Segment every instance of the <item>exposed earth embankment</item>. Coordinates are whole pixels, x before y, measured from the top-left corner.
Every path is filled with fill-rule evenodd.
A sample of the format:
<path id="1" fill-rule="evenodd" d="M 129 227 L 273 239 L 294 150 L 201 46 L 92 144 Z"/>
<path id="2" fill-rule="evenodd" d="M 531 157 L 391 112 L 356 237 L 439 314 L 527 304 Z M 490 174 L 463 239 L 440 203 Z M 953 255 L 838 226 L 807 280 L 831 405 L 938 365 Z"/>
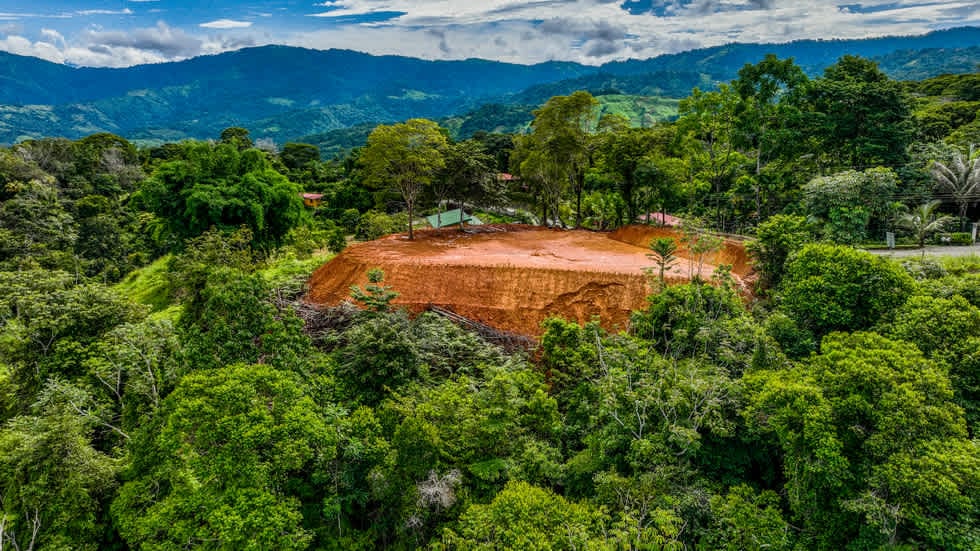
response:
<path id="1" fill-rule="evenodd" d="M 350 297 L 350 285 L 367 285 L 367 270 L 380 267 L 385 273 L 385 284 L 400 294 L 393 303 L 419 312 L 434 304 L 451 310 L 460 315 L 505 331 L 535 336 L 541 334 L 540 323 L 552 314 L 584 323 L 596 316 L 607 329 L 625 328 L 631 311 L 642 307 L 652 288 L 644 269 L 654 266 L 647 243 L 655 237 L 680 238 L 675 230 L 636 225 L 607 234 L 582 230 L 557 230 L 521 225 L 498 225 L 473 228 L 468 234 L 452 229 L 418 231 L 413 242 L 400 234 L 370 242 L 355 244 L 316 271 L 311 278 L 308 301 L 332 306 Z M 728 240 L 722 250 L 706 258 L 700 272 L 707 278 L 718 264 L 731 264 L 736 279 L 746 276 L 750 270 L 742 245 Z M 675 268 L 667 277 L 668 283 L 687 282 L 697 265 L 688 261 L 682 246 Z"/>

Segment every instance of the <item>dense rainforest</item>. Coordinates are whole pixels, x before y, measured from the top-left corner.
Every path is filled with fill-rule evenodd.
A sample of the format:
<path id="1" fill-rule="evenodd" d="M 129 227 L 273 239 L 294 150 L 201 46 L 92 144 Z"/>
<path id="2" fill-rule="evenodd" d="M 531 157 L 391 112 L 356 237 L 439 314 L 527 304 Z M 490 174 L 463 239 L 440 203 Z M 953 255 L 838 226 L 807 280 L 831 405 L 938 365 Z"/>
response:
<path id="1" fill-rule="evenodd" d="M 552 97 L 535 110 L 530 128 L 518 135 L 482 132 L 459 142 L 434 121 L 419 119 L 373 128 L 352 152 L 324 161 L 315 145 L 254 143 L 247 129 L 232 126 L 211 139 L 139 148 L 117 135 L 34 139 L 0 150 L 0 547 L 8 549 L 651 549 L 978 549 L 980 535 L 980 257 L 912 258 L 900 263 L 862 250 L 895 233 L 900 247 L 934 242 L 969 243 L 980 187 L 980 75 L 966 74 L 899 83 L 868 60 L 847 55 L 813 79 L 792 61 L 771 56 L 743 66 L 736 79 L 711 91 L 694 90 L 678 104 L 678 120 L 639 128 L 608 112 L 587 91 Z M 552 318 L 531 349 L 502 349 L 432 313 L 411 316 L 391 305 L 396 294 L 379 271 L 343 305 L 324 309 L 302 302 L 308 274 L 350 243 L 413 228 L 415 217 L 460 204 L 490 220 L 607 230 L 662 211 L 696 224 L 707 247 L 713 231 L 747 235 L 759 278 L 753 292 L 739 294 L 723 267 L 710 277 L 664 288 L 656 275 L 676 262 L 670 241 L 651 243 L 651 297 L 622 333 Z"/>

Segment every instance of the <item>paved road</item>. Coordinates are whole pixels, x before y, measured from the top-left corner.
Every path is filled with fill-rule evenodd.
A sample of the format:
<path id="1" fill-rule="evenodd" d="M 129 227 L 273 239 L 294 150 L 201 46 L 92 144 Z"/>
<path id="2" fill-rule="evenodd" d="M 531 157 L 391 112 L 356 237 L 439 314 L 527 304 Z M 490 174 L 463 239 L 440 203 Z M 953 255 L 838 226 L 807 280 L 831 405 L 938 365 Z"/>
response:
<path id="1" fill-rule="evenodd" d="M 967 256 L 976 255 L 980 256 L 980 243 L 972 246 L 926 246 L 924 252 L 924 256 Z M 897 249 L 893 250 L 883 249 L 875 249 L 868 252 L 883 256 L 888 256 L 897 258 L 919 256 L 923 255 L 923 249 Z"/>

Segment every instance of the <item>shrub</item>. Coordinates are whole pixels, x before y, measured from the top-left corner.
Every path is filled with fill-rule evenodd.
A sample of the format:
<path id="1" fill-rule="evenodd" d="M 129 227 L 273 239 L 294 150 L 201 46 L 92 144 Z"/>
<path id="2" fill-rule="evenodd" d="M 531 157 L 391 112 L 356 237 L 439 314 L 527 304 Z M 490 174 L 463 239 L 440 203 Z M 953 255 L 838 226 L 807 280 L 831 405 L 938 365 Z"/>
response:
<path id="1" fill-rule="evenodd" d="M 818 338 L 832 331 L 854 331 L 871 327 L 883 316 L 904 303 L 914 287 L 914 280 L 899 266 L 886 259 L 848 247 L 822 244 L 808 244 L 787 261 L 786 273 L 781 290 L 781 308 L 802 327 L 812 331 Z"/>
<path id="2" fill-rule="evenodd" d="M 967 246 L 972 245 L 973 241 L 972 238 L 972 234 L 967 232 L 955 232 L 950 234 L 949 233 L 950 244 L 955 245 L 965 245 Z"/>
<path id="3" fill-rule="evenodd" d="M 376 211 L 370 211 L 361 216 L 357 229 L 357 237 L 366 240 L 372 240 L 407 229 L 407 218 L 403 215 L 388 215 L 384 213 Z"/>

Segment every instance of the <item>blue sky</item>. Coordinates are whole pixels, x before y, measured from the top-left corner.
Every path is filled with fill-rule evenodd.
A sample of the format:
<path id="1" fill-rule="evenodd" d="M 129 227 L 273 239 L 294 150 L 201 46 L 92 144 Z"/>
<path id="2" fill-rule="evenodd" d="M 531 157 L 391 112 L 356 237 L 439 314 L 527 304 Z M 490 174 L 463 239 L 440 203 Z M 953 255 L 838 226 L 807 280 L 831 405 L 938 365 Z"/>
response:
<path id="1" fill-rule="evenodd" d="M 474 57 L 530 64 L 553 59 L 595 64 L 627 58 L 641 58 L 730 42 L 781 42 L 801 38 L 860 38 L 885 35 L 911 34 L 964 25 L 980 25 L 980 4 L 974 0 L 625 0 L 347 0 L 296 1 L 278 0 L 185 2 L 177 0 L 90 0 L 86 1 L 0 0 L 0 50 L 76 65 L 95 66 L 123 66 L 183 59 L 256 45 L 283 44 L 322 49 L 345 48 L 377 54 L 396 54 L 433 59 L 460 59 Z"/>

